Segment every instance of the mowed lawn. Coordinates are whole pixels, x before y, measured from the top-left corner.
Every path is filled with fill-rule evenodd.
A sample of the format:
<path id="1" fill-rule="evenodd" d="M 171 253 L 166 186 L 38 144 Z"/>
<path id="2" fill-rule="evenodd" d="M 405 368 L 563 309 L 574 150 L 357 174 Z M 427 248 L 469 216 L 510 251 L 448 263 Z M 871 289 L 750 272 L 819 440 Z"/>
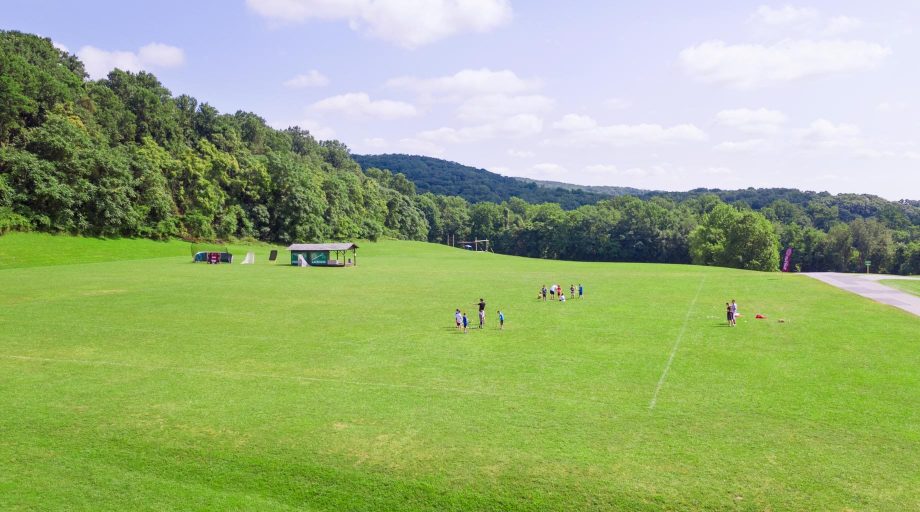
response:
<path id="1" fill-rule="evenodd" d="M 361 243 L 357 267 L 342 269 L 297 268 L 267 262 L 268 247 L 257 247 L 255 266 L 191 264 L 187 245 L 172 241 L 177 256 L 127 260 L 146 241 L 104 241 L 30 235 L 0 237 L 0 425 L 0 510 L 39 510 L 919 510 L 920 503 L 920 319 L 802 276 L 673 265 L 555 262 L 476 253 L 415 242 Z M 586 298 L 561 304 L 536 301 L 538 288 L 552 283 L 585 285 Z M 453 310 L 461 306 L 474 320 L 479 297 L 488 301 L 487 329 L 460 334 L 453 327 Z M 53 256 L 58 243 L 92 246 L 94 263 Z M 724 326 L 724 302 L 735 298 L 743 315 L 734 329 Z M 43 266 L 4 265 L 14 242 L 17 262 L 41 254 Z M 496 309 L 506 311 L 506 330 L 496 330 Z"/>
<path id="2" fill-rule="evenodd" d="M 882 280 L 881 284 L 915 295 L 920 296 L 920 279 L 912 280 L 896 280 L 893 279 L 889 280 Z"/>

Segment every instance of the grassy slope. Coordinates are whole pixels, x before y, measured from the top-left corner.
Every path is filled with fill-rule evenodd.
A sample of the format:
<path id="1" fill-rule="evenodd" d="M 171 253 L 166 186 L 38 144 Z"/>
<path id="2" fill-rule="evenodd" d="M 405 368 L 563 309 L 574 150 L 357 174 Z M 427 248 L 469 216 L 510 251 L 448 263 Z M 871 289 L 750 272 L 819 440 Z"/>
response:
<path id="1" fill-rule="evenodd" d="M 14 268 L 37 267 L 43 266 L 154 258 L 189 254 L 189 243 L 175 241 L 161 242 L 146 240 L 118 239 L 104 239 L 24 233 L 9 233 L 0 237 L 0 270 Z"/>
<path id="2" fill-rule="evenodd" d="M 0 454 L 0 509 L 214 509 L 407 510 L 524 509 L 903 510 L 920 508 L 920 329 L 918 318 L 799 276 L 680 266 L 552 262 L 472 253 L 426 244 L 389 242 L 360 248 L 359 267 L 347 269 L 298 269 L 259 260 L 255 266 L 190 264 L 187 257 L 0 270 L 0 411 Z M 507 329 L 457 334 L 451 327 L 453 308 L 463 307 L 475 318 L 474 302 L 482 295 L 488 300 L 490 322 L 499 306 L 507 312 Z M 584 282 L 587 299 L 563 304 L 534 301 L 540 284 Z M 745 315 L 734 330 L 723 326 L 723 303 L 736 297 Z M 648 406 L 677 337 L 685 331 L 653 411 Z M 769 321 L 753 320 L 755 312 L 767 313 Z"/>
<path id="3" fill-rule="evenodd" d="M 158 241 L 139 239 L 113 239 L 89 238 L 33 233 L 14 233 L 0 236 L 0 270 L 15 268 L 50 266 L 183 256 L 190 256 L 192 244 L 180 240 Z M 247 250 L 262 251 L 266 256 L 270 247 L 261 244 L 254 246 L 235 244 L 196 244 L 197 250 L 221 250 L 226 247 L 242 260 Z"/>
<path id="4" fill-rule="evenodd" d="M 889 280 L 882 280 L 881 284 L 920 296 L 920 280 L 896 280 L 893 279 Z"/>

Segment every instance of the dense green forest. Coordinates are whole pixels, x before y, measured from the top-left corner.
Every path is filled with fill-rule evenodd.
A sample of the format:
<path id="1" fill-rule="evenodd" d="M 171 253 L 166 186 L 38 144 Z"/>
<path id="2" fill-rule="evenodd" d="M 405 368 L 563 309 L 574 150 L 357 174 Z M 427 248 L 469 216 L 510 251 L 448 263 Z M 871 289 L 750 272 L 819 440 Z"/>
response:
<path id="1" fill-rule="evenodd" d="M 468 183 L 446 180 L 443 188 L 432 188 L 435 176 L 413 183 L 412 172 L 363 156 L 364 169 L 340 141 L 317 141 L 309 132 L 295 127 L 276 131 L 253 113 L 222 114 L 209 104 L 186 95 L 173 96 L 152 74 L 113 70 L 104 80 L 88 80 L 81 61 L 36 35 L 0 31 L 0 233 L 10 230 L 34 230 L 102 236 L 203 239 L 249 238 L 277 242 L 393 238 L 443 242 L 448 239 L 489 238 L 498 252 L 536 257 L 586 260 L 691 263 L 776 271 L 781 247 L 795 247 L 794 263 L 802 270 L 859 271 L 864 259 L 871 259 L 877 272 L 920 273 L 920 204 L 908 201 L 894 203 L 870 196 L 814 194 L 790 190 L 674 193 L 612 197 L 600 193 L 544 187 L 504 177 L 514 183 L 500 187 L 480 173 Z M 438 167 L 430 161 L 422 170 L 426 176 Z M 463 197 L 474 190 L 484 195 Z"/>

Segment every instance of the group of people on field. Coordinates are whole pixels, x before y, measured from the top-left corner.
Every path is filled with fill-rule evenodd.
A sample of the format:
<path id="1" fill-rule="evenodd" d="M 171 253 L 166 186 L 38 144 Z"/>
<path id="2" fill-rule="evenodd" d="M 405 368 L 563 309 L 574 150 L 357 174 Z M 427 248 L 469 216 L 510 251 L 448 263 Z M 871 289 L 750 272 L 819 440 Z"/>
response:
<path id="1" fill-rule="evenodd" d="M 735 299 L 732 299 L 730 303 L 726 302 L 726 312 L 728 324 L 730 326 L 736 326 L 736 317 L 741 316 L 738 312 L 738 308 Z"/>
<path id="2" fill-rule="evenodd" d="M 562 287 L 557 284 L 552 284 L 549 288 L 544 284 L 538 294 L 538 300 L 547 301 L 547 293 L 548 291 L 550 300 L 557 300 L 564 303 L 567 300 Z M 576 298 L 576 288 L 574 284 L 570 284 L 569 292 L 570 291 L 569 297 Z M 582 284 L 579 283 L 577 289 L 577 297 L 582 299 L 584 291 Z"/>
<path id="3" fill-rule="evenodd" d="M 567 299 L 562 286 L 554 284 L 548 288 L 544 283 L 537 297 L 546 302 L 548 293 L 550 300 L 557 300 L 564 303 Z M 468 333 L 471 326 L 471 322 L 466 313 L 459 308 L 455 308 L 455 324 L 458 331 L 464 333 Z M 474 303 L 478 308 L 479 329 L 483 329 L 485 325 L 486 315 L 486 303 L 484 299 L 480 298 L 478 303 Z M 569 288 L 569 297 L 573 297 L 583 298 L 584 294 L 584 287 L 579 283 L 577 287 L 572 283 Z M 501 309 L 497 310 L 498 324 L 498 329 L 503 330 L 504 326 L 505 316 Z"/>
<path id="4" fill-rule="evenodd" d="M 466 313 L 457 308 L 455 311 L 455 320 L 457 329 L 461 332 L 465 333 L 469 332 L 469 320 Z M 486 315 L 485 311 L 486 303 L 483 298 L 480 298 L 478 303 L 474 304 L 478 306 L 479 328 L 483 329 L 484 327 Z M 500 310 L 497 311 L 499 326 L 499 330 L 503 330 L 504 322 L 504 313 Z"/>

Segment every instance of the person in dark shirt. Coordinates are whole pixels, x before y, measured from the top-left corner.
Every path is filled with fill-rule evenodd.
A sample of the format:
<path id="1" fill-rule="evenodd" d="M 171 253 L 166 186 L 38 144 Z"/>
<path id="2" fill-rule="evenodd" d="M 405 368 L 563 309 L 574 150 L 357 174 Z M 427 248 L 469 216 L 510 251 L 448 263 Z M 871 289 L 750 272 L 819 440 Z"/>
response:
<path id="1" fill-rule="evenodd" d="M 542 293 L 542 298 L 544 302 L 547 300 L 547 289 L 545 284 L 544 284 L 541 291 Z"/>
<path id="2" fill-rule="evenodd" d="M 728 324 L 730 326 L 734 326 L 735 324 L 734 319 L 734 315 L 730 304 L 726 302 L 726 312 Z"/>
<path id="3" fill-rule="evenodd" d="M 483 298 L 481 298 L 478 304 L 479 312 L 479 326 L 481 330 L 484 325 L 486 304 Z"/>

